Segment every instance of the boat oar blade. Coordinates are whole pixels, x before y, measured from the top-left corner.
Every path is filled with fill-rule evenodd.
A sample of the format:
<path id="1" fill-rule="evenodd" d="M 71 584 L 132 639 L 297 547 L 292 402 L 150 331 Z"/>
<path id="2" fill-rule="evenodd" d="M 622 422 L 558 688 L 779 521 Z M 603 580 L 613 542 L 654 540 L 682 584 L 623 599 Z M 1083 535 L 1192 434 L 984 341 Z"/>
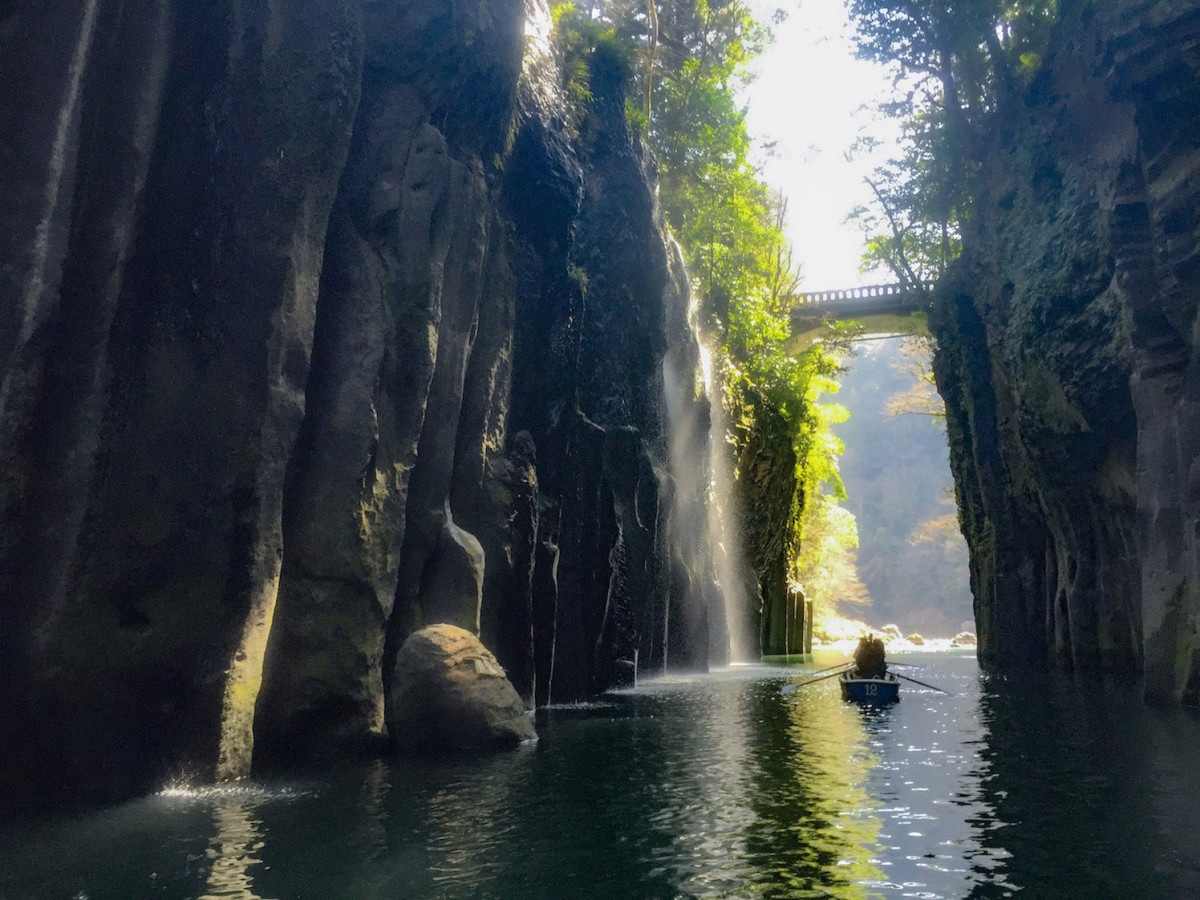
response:
<path id="1" fill-rule="evenodd" d="M 831 678 L 836 677 L 849 668 L 848 664 L 839 671 L 833 672 L 829 674 L 814 678 L 811 678 L 805 681 L 793 684 L 786 685 L 781 689 L 784 694 L 789 694 L 793 692 L 798 688 L 810 685 Z"/>
<path id="2" fill-rule="evenodd" d="M 826 672 L 830 672 L 836 669 L 841 670 L 848 668 L 854 663 L 850 662 L 844 662 L 833 666 L 812 672 L 805 673 L 805 677 L 809 677 L 819 675 Z"/>
<path id="3" fill-rule="evenodd" d="M 947 691 L 938 687 L 898 673 L 893 673 L 897 677 L 919 685 L 952 696 L 956 696 L 951 692 Z"/>

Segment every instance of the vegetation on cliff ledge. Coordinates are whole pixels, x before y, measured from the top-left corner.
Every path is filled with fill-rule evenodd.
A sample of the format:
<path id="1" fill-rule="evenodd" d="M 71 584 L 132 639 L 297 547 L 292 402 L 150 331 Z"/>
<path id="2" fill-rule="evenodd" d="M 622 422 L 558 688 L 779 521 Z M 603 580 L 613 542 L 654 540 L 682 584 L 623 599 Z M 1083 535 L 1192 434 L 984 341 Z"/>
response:
<path id="1" fill-rule="evenodd" d="M 1058 0 L 850 0 L 848 7 L 855 27 L 859 56 L 888 66 L 893 75 L 895 91 L 881 111 L 903 121 L 905 143 L 900 157 L 877 169 L 870 181 L 877 200 L 876 208 L 857 212 L 868 239 L 863 259 L 864 270 L 888 269 L 902 282 L 915 283 L 937 279 L 960 251 L 960 236 L 971 215 L 973 186 L 987 142 L 995 137 L 988 132 L 995 112 L 1032 83 L 1040 69 L 1052 27 L 1058 17 Z"/>
<path id="2" fill-rule="evenodd" d="M 853 541 L 853 523 L 827 521 L 842 490 L 835 463 L 841 446 L 829 428 L 842 412 L 817 400 L 824 392 L 836 390 L 837 359 L 828 347 L 816 346 L 795 357 L 783 351 L 799 279 L 782 227 L 785 202 L 761 181 L 749 157 L 752 145 L 735 95 L 748 63 L 770 37 L 769 29 L 754 20 L 744 2 L 710 3 L 705 0 L 583 0 L 555 5 L 556 34 L 564 59 L 568 96 L 576 102 L 588 101 L 588 53 L 617 54 L 630 84 L 627 114 L 652 149 L 659 166 L 661 208 L 684 251 L 698 302 L 699 325 L 717 351 L 739 464 L 739 482 L 749 556 L 763 588 L 766 613 L 785 601 L 789 583 L 798 581 L 804 530 L 819 530 Z"/>

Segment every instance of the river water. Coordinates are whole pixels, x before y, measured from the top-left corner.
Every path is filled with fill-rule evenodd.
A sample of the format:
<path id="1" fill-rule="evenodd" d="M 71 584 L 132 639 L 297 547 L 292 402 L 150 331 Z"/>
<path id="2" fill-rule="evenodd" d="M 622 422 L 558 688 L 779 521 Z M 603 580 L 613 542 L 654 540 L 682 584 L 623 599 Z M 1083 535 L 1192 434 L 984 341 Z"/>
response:
<path id="1" fill-rule="evenodd" d="M 1200 726 L 1192 712 L 1147 710 L 1130 690 L 1045 675 L 1022 677 L 981 675 L 973 655 L 959 653 L 900 656 L 917 668 L 896 670 L 953 692 L 953 697 L 906 683 L 900 704 L 872 710 L 841 702 L 834 679 L 782 695 L 781 686 L 839 658 L 818 654 L 813 667 L 749 666 L 651 682 L 590 705 L 538 712 L 539 743 L 498 757 L 432 762 L 378 762 L 311 779 L 208 790 L 179 787 L 104 811 L 0 828 L 0 897 L 4 900 L 186 898 L 688 898 L 701 897 L 834 898 L 1200 898 Z"/>

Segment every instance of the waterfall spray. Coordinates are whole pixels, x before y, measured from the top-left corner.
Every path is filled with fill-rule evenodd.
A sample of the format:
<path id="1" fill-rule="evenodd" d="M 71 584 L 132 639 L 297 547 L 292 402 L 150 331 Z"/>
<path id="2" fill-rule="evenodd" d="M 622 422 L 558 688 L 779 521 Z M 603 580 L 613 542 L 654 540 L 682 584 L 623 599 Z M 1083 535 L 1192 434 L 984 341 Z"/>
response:
<path id="1" fill-rule="evenodd" d="M 748 599 L 745 588 L 741 529 L 734 505 L 734 467 L 724 406 L 724 386 L 714 369 L 712 352 L 696 325 L 695 302 L 689 307 L 689 320 L 700 349 L 700 362 L 704 388 L 710 404 L 710 430 L 708 446 L 709 489 L 705 512 L 708 540 L 713 550 L 713 560 L 717 582 L 723 602 L 729 643 L 729 662 L 747 661 L 753 647 L 747 636 Z"/>
<path id="2" fill-rule="evenodd" d="M 663 364 L 671 470 L 674 486 L 671 519 L 672 535 L 683 561 L 692 607 L 707 611 L 710 661 L 718 663 L 747 660 L 754 651 L 744 576 L 741 536 L 734 507 L 732 456 L 723 404 L 723 386 L 699 327 L 696 303 L 688 300 L 687 281 L 679 246 L 673 243 L 674 286 L 678 295 L 677 320 Z"/>

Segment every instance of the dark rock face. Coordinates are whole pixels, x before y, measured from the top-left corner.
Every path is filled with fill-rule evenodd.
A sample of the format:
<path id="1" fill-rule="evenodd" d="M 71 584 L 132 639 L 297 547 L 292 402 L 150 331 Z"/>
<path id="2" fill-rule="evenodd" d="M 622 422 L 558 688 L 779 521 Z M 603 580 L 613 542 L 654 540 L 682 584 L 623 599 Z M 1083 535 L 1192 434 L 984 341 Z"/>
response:
<path id="1" fill-rule="evenodd" d="M 671 585 L 672 556 L 699 572 L 698 552 L 673 544 L 661 366 L 668 343 L 692 339 L 663 309 L 678 300 L 642 151 L 624 121 L 624 86 L 615 60 L 594 59 L 593 103 L 567 132 L 555 55 L 525 35 L 521 0 L 443 4 L 420 0 L 330 0 L 277 3 L 22 3 L 0 12 L 0 197 L 0 460 L 0 722 L 0 796 L 93 799 L 144 791 L 174 772 L 230 776 L 265 767 L 350 754 L 387 731 L 386 674 L 406 637 L 425 623 L 448 620 L 481 632 L 528 703 L 581 698 L 615 682 L 639 653 L 642 666 L 705 665 L 709 606 Z"/>
<path id="2" fill-rule="evenodd" d="M 392 678 L 390 720 L 395 744 L 400 748 L 435 753 L 506 749 L 537 738 L 531 719 L 519 695 L 492 653 L 470 632 L 451 625 L 431 625 L 411 634 L 400 648 Z"/>
<path id="3" fill-rule="evenodd" d="M 948 408 L 951 455 L 972 568 L 981 657 L 994 664 L 1049 662 L 1066 668 L 1144 669 L 1147 699 L 1176 702 L 1200 689 L 1200 597 L 1197 593 L 1197 502 L 1193 483 L 1200 453 L 1200 369 L 1197 311 L 1200 292 L 1200 100 L 1200 17 L 1194 3 L 1143 3 L 1065 12 L 1058 47 L 1023 103 L 1001 115 L 975 229 L 965 238 L 966 253 L 941 288 L 939 306 L 931 322 L 941 345 L 934 366 Z"/>
<path id="4" fill-rule="evenodd" d="M 37 201 L 5 206 L 5 310 L 4 337 L 0 595 L 4 606 L 3 696 L 8 777 L 36 779 L 25 787 L 122 794 L 145 787 L 152 769 L 198 758 L 214 765 L 228 669 L 251 613 L 272 599 L 283 547 L 280 514 L 287 454 L 301 421 L 326 227 L 358 102 L 363 50 L 358 12 L 349 1 L 240 6 L 139 3 L 129 6 L 87 2 L 78 4 L 11 3 L 4 14 L 5 135 L 24 135 L 19 153 L 5 153 L 0 180 L 28 188 Z"/>

